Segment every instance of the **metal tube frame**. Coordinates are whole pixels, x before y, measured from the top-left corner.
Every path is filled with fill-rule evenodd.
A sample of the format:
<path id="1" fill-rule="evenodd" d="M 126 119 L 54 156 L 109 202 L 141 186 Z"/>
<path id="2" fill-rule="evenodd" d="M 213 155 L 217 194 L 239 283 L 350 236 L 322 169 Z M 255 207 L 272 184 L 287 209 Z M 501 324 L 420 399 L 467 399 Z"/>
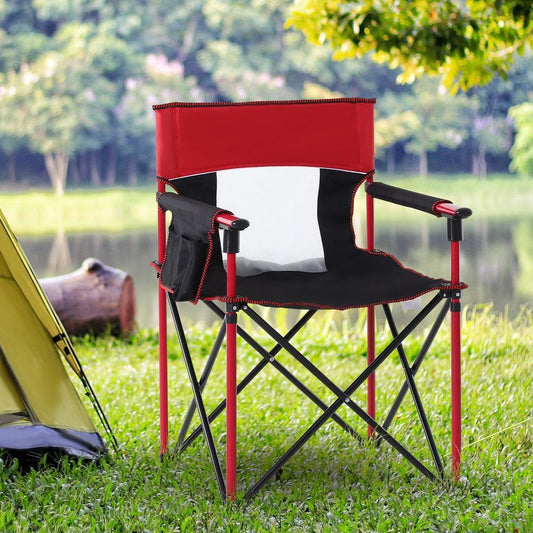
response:
<path id="1" fill-rule="evenodd" d="M 376 328 L 375 321 L 375 306 L 367 306 L 367 364 L 371 365 L 375 358 L 375 332 Z M 373 251 L 375 246 L 374 231 L 374 203 L 373 198 L 370 194 L 366 194 L 366 225 L 367 239 L 366 246 L 368 251 Z M 368 378 L 367 389 L 367 410 L 370 417 L 375 418 L 376 414 L 376 390 L 375 375 L 373 374 Z M 374 436 L 373 428 L 369 425 L 367 429 L 367 433 L 369 438 Z M 373 173 L 367 178 L 367 184 L 373 183 Z"/>
<path id="2" fill-rule="evenodd" d="M 378 435 L 394 447 L 428 478 L 435 479 L 435 475 L 389 434 L 388 428 L 407 391 L 411 391 L 438 473 L 442 476 L 443 468 L 413 379 L 447 311 L 443 309 L 412 367 L 408 363 L 401 343 L 438 303 L 444 293 L 437 295 L 398 335 L 389 308 L 385 305 L 385 311 L 394 339 L 376 358 L 375 351 L 375 306 L 367 306 L 367 368 L 344 391 L 340 389 L 306 359 L 290 342 L 291 331 L 284 338 L 246 305 L 242 309 L 278 343 L 270 353 L 263 349 L 258 350 L 263 359 L 238 386 L 237 383 L 237 334 L 251 344 L 256 342 L 237 325 L 237 314 L 241 307 L 236 301 L 236 259 L 236 250 L 227 250 L 227 305 L 224 320 L 226 343 L 226 399 L 208 417 L 203 404 L 202 393 L 224 336 L 220 333 L 199 382 L 196 376 L 175 302 L 168 298 L 194 394 L 194 403 L 190 406 L 180 436 L 180 448 L 185 448 L 202 430 L 206 438 L 222 498 L 234 500 L 237 492 L 237 394 L 248 385 L 267 363 L 272 364 L 320 407 L 324 412 L 313 424 L 245 495 L 251 498 L 330 417 L 354 436 L 359 435 L 335 413 L 344 402 L 367 423 L 368 436 Z M 461 456 L 461 395 L 460 290 L 454 290 L 450 297 L 451 327 L 452 469 L 454 479 L 458 480 Z M 384 424 L 377 424 L 375 413 L 375 371 L 394 350 L 398 351 L 406 380 Z M 166 292 L 159 283 L 159 373 L 160 395 L 160 454 L 166 453 L 168 446 L 168 376 Z M 274 358 L 281 348 L 286 349 L 318 379 L 337 395 L 337 400 L 328 407 Z M 209 423 L 226 408 L 226 478 L 224 482 Z M 448 230 L 451 247 L 451 285 L 460 284 L 459 248 L 461 220 L 443 211 L 448 220 Z M 158 264 L 163 265 L 166 249 L 165 212 L 158 212 Z M 367 194 L 367 250 L 374 250 L 374 215 L 373 198 Z M 367 380 L 367 412 L 361 409 L 349 396 Z M 189 438 L 183 440 L 195 409 L 199 412 L 202 428 L 197 428 Z M 164 183 L 158 182 L 158 193 L 166 191 Z M 227 228 L 227 233 L 239 233 Z M 451 204 L 443 209 L 455 207 Z"/>
<path id="3" fill-rule="evenodd" d="M 168 443 L 168 367 L 167 344 L 167 321 L 166 292 L 159 282 L 158 287 L 158 315 L 159 337 L 159 397 L 160 419 L 160 456 L 164 455 L 167 451 Z M 158 236 L 158 262 L 161 266 L 164 261 L 166 250 L 166 219 L 165 214 L 162 210 L 158 210 L 157 218 Z M 159 180 L 156 188 L 158 193 L 165 193 L 165 184 Z"/>
<path id="4" fill-rule="evenodd" d="M 367 423 L 380 440 L 385 440 L 418 469 L 424 475 L 430 479 L 442 476 L 442 467 L 436 449 L 426 422 L 424 429 L 436 467 L 437 476 L 424 465 L 410 452 L 390 434 L 384 424 L 380 424 L 353 401 L 350 397 L 376 370 L 394 351 L 399 351 L 404 340 L 431 312 L 440 302 L 445 294 L 437 294 L 426 306 L 392 341 L 356 379 L 344 391 L 338 387 L 290 343 L 290 338 L 305 325 L 314 312 L 310 310 L 284 337 L 279 333 L 247 305 L 242 306 L 236 305 L 232 312 L 237 313 L 242 310 L 278 344 L 269 352 L 264 349 L 245 332 L 240 326 L 236 327 L 238 335 L 248 342 L 259 352 L 263 359 L 250 372 L 237 387 L 235 393 L 237 394 L 254 379 L 260 370 L 270 363 L 320 407 L 324 412 L 310 427 L 268 470 L 261 479 L 246 492 L 245 498 L 251 498 L 274 476 L 280 471 L 283 466 L 327 420 L 332 419 L 354 437 L 361 439 L 360 435 L 335 413 L 342 404 L 346 405 Z M 282 365 L 274 358 L 281 349 L 285 349 L 316 378 L 337 396 L 337 400 L 329 406 L 323 402 Z M 207 427 L 227 406 L 227 399 L 218 405 L 210 415 L 205 415 L 201 425 L 193 431 L 183 444 L 181 449 L 187 446 L 202 433 L 209 435 L 211 431 Z M 212 302 L 205 302 L 222 320 L 227 314 Z M 420 366 L 425 353 L 420 355 L 408 374 L 412 377 Z M 218 459 L 215 452 L 211 452 L 212 461 L 216 472 Z M 420 399 L 415 394 L 418 411 L 422 411 Z M 432 340 L 429 340 L 421 352 L 426 352 Z M 200 384 L 196 386 L 193 379 L 193 386 L 201 395 Z M 227 488 L 225 497 L 230 498 L 230 492 Z M 442 310 L 437 320 L 441 322 Z M 429 335 L 436 335 L 433 328 Z M 416 389 L 411 382 L 411 390 Z M 201 399 L 197 402 L 204 404 Z M 210 436 L 208 442 L 213 440 Z"/>
<path id="5" fill-rule="evenodd" d="M 461 427 L 462 423 L 461 406 L 461 301 L 461 290 L 454 290 L 450 301 L 451 317 L 451 406 L 452 440 L 452 474 L 455 481 L 459 479 L 461 456 Z M 460 278 L 459 253 L 459 241 L 451 241 L 451 273 L 452 283 L 458 283 Z"/>

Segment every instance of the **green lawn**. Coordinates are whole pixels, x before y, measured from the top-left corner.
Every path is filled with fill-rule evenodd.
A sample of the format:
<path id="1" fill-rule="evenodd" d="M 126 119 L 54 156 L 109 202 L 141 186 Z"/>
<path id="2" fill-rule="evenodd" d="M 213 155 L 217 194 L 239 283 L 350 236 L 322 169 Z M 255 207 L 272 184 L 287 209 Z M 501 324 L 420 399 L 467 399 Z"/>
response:
<path id="1" fill-rule="evenodd" d="M 75 232 L 117 232 L 156 227 L 157 214 L 155 196 L 155 189 L 144 188 L 124 189 L 120 188 L 77 190 L 67 191 L 63 197 L 58 197 L 48 191 L 31 191 L 11 193 L 0 193 L 0 207 L 15 233 L 27 235 L 38 235 L 55 234 L 60 230 L 70 233 Z"/>
<path id="2" fill-rule="evenodd" d="M 59 229 L 68 232 L 96 232 L 105 231 L 120 232 L 135 229 L 156 228 L 155 183 L 153 188 L 147 186 L 130 189 L 126 188 L 75 190 L 67 190 L 64 197 L 56 197 L 50 191 L 0 192 L 0 207 L 16 234 L 34 235 L 55 234 Z M 531 217 L 531 206 L 533 202 L 533 181 L 521 178 L 496 176 L 486 180 L 479 180 L 470 176 L 449 175 L 432 177 L 424 180 L 414 177 L 389 177 L 378 173 L 375 179 L 435 196 L 441 196 L 452 201 L 472 208 L 477 218 L 515 219 L 519 217 Z M 377 220 L 412 221 L 412 217 L 418 216 L 415 212 L 377 201 L 376 206 Z"/>
<path id="3" fill-rule="evenodd" d="M 63 464 L 22 473 L 15 464 L 0 466 L 0 531 L 80 532 L 85 531 L 141 532 L 180 531 L 292 531 L 300 532 L 439 531 L 522 532 L 533 531 L 531 443 L 533 314 L 527 308 L 513 323 L 496 316 L 487 308 L 467 312 L 463 325 L 463 366 L 464 450 L 462 474 L 458 484 L 428 481 L 388 447 L 355 442 L 333 424 L 327 424 L 284 468 L 281 479 L 268 484 L 250 504 L 240 501 L 225 505 L 220 501 L 203 438 L 180 456 L 170 456 L 160 463 L 158 454 L 157 334 L 144 329 L 128 340 L 109 337 L 75 339 L 78 353 L 115 430 L 123 454 L 106 457 L 100 465 Z M 245 391 L 239 401 L 239 475 L 242 485 L 256 476 L 318 414 L 288 385 L 272 373 L 258 378 L 254 393 Z M 352 330 L 327 314 L 300 342 L 310 357 L 334 378 L 346 383 L 348 374 L 363 366 L 363 320 Z M 442 333 L 417 378 L 444 459 L 449 465 L 449 333 Z M 175 442 L 181 417 L 189 399 L 187 379 L 176 341 L 170 343 L 171 440 Z M 402 378 L 396 358 L 378 374 L 378 411 L 382 413 Z M 409 403 L 399 414 L 394 432 L 427 457 L 408 421 L 413 410 Z M 200 326 L 193 327 L 193 351 L 205 357 L 215 332 Z M 238 357 L 243 368 L 251 364 L 253 355 L 244 346 Z M 418 337 L 405 347 L 412 358 L 422 340 Z M 214 395 L 223 391 L 223 378 L 209 384 Z M 224 442 L 223 425 L 215 425 L 216 442 Z M 352 420 L 364 435 L 365 424 Z M 381 330 L 378 343 L 385 342 L 387 334 Z M 285 316 L 278 314 L 273 318 L 282 323 Z M 214 372 L 223 372 L 217 362 Z M 356 399 L 363 404 L 363 393 Z"/>

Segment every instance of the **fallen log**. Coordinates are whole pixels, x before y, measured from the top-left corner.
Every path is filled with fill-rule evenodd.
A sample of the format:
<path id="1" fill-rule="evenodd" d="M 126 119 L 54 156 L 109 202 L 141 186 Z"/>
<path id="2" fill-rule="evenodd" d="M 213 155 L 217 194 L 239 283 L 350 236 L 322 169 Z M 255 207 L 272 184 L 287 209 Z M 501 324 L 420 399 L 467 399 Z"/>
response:
<path id="1" fill-rule="evenodd" d="M 134 331 L 136 310 L 134 284 L 130 275 L 124 271 L 106 265 L 96 258 L 89 258 L 84 260 L 80 268 L 74 272 L 64 275 L 40 279 L 40 283 L 68 333 L 74 335 L 89 333 L 97 334 L 109 330 L 114 334 L 127 335 Z"/>

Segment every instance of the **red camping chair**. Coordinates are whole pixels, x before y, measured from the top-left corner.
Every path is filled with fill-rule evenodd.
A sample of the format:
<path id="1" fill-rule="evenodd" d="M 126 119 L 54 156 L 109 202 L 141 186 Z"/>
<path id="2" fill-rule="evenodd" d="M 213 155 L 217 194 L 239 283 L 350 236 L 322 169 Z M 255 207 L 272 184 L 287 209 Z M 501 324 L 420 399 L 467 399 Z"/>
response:
<path id="1" fill-rule="evenodd" d="M 459 243 L 462 239 L 462 219 L 471 215 L 471 211 L 444 200 L 374 182 L 373 99 L 343 98 L 330 100 L 212 104 L 173 103 L 154 106 L 157 126 L 158 226 L 158 260 L 153 263 L 159 276 L 161 453 L 168 451 L 167 348 L 167 300 L 177 332 L 194 397 L 178 439 L 181 450 L 204 433 L 221 495 L 233 499 L 237 491 L 236 397 L 265 366 L 272 365 L 321 409 L 321 415 L 245 494 L 251 498 L 330 419 L 354 436 L 358 433 L 337 412 L 343 404 L 362 418 L 370 434 L 388 443 L 430 479 L 442 477 L 444 470 L 414 378 L 447 313 L 451 311 L 452 409 L 452 470 L 457 477 L 460 460 L 460 292 L 467 286 L 459 279 Z M 451 253 L 451 279 L 434 279 L 402 266 L 394 257 L 374 248 L 373 221 L 373 197 L 447 218 Z M 359 376 L 354 376 L 347 388 L 335 384 L 290 342 L 318 310 L 343 309 L 368 308 L 368 364 Z M 204 302 L 223 323 L 200 377 L 193 362 L 176 302 Z M 406 393 L 410 392 L 434 463 L 430 469 L 389 432 L 389 427 Z M 376 421 L 374 372 L 393 353 L 398 354 L 406 379 L 384 423 Z M 226 344 L 226 398 L 208 415 L 203 398 L 204 387 L 225 338 Z M 286 335 L 281 335 L 253 309 L 254 305 L 306 310 Z M 275 358 L 284 349 L 337 398 L 329 405 Z M 433 296 L 403 330 L 398 331 L 389 304 L 416 298 L 430 292 Z M 365 182 L 367 207 L 367 249 L 357 246 L 353 217 L 355 192 Z M 435 309 L 436 318 L 414 363 L 408 361 L 402 342 Z M 237 335 L 254 348 L 260 356 L 258 364 L 237 384 Z M 210 423 L 226 410 L 226 475 L 224 479 Z M 394 339 L 379 354 L 375 354 L 375 306 L 382 306 Z M 275 347 L 267 351 L 236 320 L 243 312 L 275 341 Z M 351 396 L 367 381 L 367 409 L 363 409 Z M 190 420 L 197 410 L 202 425 L 189 433 Z M 298 211 L 298 217 L 286 223 L 284 215 Z M 167 238 L 165 212 L 172 214 Z M 283 204 L 291 191 L 293 198 L 288 208 Z M 240 203 L 239 196 L 246 191 L 249 196 Z M 244 211 L 251 222 L 238 217 Z"/>

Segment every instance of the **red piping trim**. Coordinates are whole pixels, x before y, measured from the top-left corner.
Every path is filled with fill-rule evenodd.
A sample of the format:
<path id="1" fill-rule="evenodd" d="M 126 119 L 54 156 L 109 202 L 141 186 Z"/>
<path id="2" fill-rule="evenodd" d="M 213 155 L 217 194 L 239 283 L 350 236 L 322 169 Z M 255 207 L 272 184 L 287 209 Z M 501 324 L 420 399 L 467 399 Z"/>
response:
<path id="1" fill-rule="evenodd" d="M 158 176 L 156 176 L 156 181 L 158 181 L 170 186 L 178 194 L 180 194 L 177 188 L 171 180 L 169 179 Z"/>
<path id="2" fill-rule="evenodd" d="M 353 223 L 353 214 L 355 198 L 355 195 L 361 184 L 375 174 L 375 170 L 374 170 L 367 173 L 364 178 L 354 189 L 352 194 L 351 213 L 351 227 L 354 240 L 354 246 L 356 249 L 364 251 L 370 254 L 385 256 L 390 258 L 403 269 L 420 276 L 428 277 L 414 269 L 405 267 L 400 261 L 399 259 L 392 255 L 377 249 L 371 250 L 358 247 L 356 243 L 356 235 Z M 433 208 L 441 203 L 448 203 L 448 200 L 439 200 L 431 207 Z M 457 289 L 460 287 L 450 285 L 448 288 L 452 290 Z M 395 300 L 397 301 L 383 302 L 384 303 L 392 303 L 406 300 Z M 382 305 L 382 303 L 377 303 L 369 305 Z M 465 289 L 468 285 L 463 284 Z M 437 216 L 441 216 L 439 213 Z M 446 281 L 443 278 L 442 281 Z M 436 288 L 431 290 L 437 290 Z M 416 296 L 412 298 L 418 297 Z"/>
<path id="3" fill-rule="evenodd" d="M 212 224 L 210 232 L 208 234 L 209 244 L 207 258 L 203 269 L 202 274 L 194 300 L 190 300 L 194 305 L 199 301 L 201 289 L 203 287 L 213 252 L 214 245 L 213 236 L 216 230 L 216 217 L 222 213 L 229 214 L 233 214 L 230 210 L 218 209 L 212 219 Z M 168 185 L 173 188 L 175 192 L 179 195 L 181 194 L 178 188 L 168 179 L 157 176 L 155 180 L 162 182 L 166 185 Z M 164 288 L 168 292 L 174 294 L 173 290 L 165 286 L 160 281 L 160 286 Z M 166 260 L 168 247 L 165 247 L 165 252 L 162 266 Z M 158 203 L 158 207 L 161 212 L 163 211 Z"/>
<path id="4" fill-rule="evenodd" d="M 360 187 L 363 183 L 375 175 L 375 169 L 365 174 L 361 179 L 354 187 L 352 192 L 350 212 L 350 225 L 353 238 L 353 242 L 356 249 L 359 249 L 356 244 L 356 240 L 357 238 L 355 230 L 353 217 L 354 213 L 355 201 L 355 196 Z"/>
<path id="5" fill-rule="evenodd" d="M 193 107 L 221 107 L 244 106 L 271 105 L 296 104 L 313 104 L 346 103 L 376 103 L 376 98 L 334 98 L 332 99 L 284 100 L 262 101 L 234 102 L 173 102 L 154 105 L 152 106 L 153 110 L 158 110 L 176 107 L 184 107 L 188 108 Z"/>
<path id="6" fill-rule="evenodd" d="M 232 212 L 223 209 L 219 209 L 214 215 L 212 219 L 212 225 L 211 230 L 208 235 L 209 241 L 209 245 L 208 252 L 206 260 L 196 295 L 193 301 L 194 305 L 198 302 L 201 296 L 201 291 L 205 282 L 205 281 L 213 252 L 214 246 L 213 236 L 216 230 L 216 217 L 222 213 L 229 214 L 233 214 Z"/>
<path id="7" fill-rule="evenodd" d="M 244 297 L 228 298 L 224 296 L 218 296 L 204 297 L 203 299 L 210 301 L 215 300 L 231 303 L 247 303 L 270 306 L 271 307 L 286 307 L 302 309 L 344 310 L 359 308 L 365 308 L 370 305 L 377 306 L 389 303 L 398 303 L 411 300 L 436 290 L 462 290 L 468 286 L 463 283 L 456 285 L 444 285 L 441 287 L 435 287 L 416 294 L 408 298 L 382 301 L 373 303 L 367 303 L 358 305 L 342 306 L 330 306 L 321 304 L 306 302 L 277 302 L 266 300 L 256 300 Z"/>

